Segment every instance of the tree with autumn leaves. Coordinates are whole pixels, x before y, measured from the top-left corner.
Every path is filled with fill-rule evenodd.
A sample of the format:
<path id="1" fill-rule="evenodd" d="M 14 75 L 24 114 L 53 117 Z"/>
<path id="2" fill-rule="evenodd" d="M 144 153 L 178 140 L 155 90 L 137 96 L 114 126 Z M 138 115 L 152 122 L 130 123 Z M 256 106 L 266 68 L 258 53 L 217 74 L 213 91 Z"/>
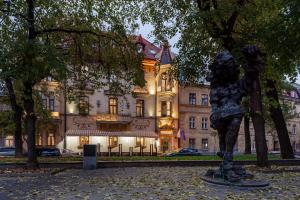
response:
<path id="1" fill-rule="evenodd" d="M 0 42 L 1 46 L 0 51 L 0 79 L 5 82 L 8 90 L 13 112 L 19 116 L 15 120 L 15 124 L 19 123 L 21 119 L 19 115 L 24 115 L 25 132 L 27 136 L 28 157 L 27 166 L 33 168 L 38 166 L 37 157 L 35 149 L 35 142 L 37 115 L 35 107 L 36 101 L 34 97 L 37 86 L 44 78 L 51 77 L 62 83 L 61 88 L 67 94 L 74 96 L 83 92 L 86 87 L 97 88 L 107 86 L 112 90 L 128 90 L 132 84 L 143 85 L 144 83 L 141 61 L 142 56 L 137 53 L 135 45 L 130 37 L 130 29 L 137 27 L 133 20 L 125 15 L 129 16 L 130 10 L 126 10 L 126 5 L 111 1 L 50 1 L 34 0 L 18 1 L 2 0 L 0 4 L 0 23 L 1 29 Z"/>
<path id="2" fill-rule="evenodd" d="M 199 0 L 195 1 L 189 0 L 170 0 L 166 1 L 145 1 L 141 4 L 142 21 L 146 23 L 150 23 L 154 24 L 155 29 L 153 33 L 159 38 L 171 37 L 179 33 L 180 37 L 178 44 L 179 51 L 176 63 L 183 78 L 192 82 L 196 82 L 203 79 L 207 71 L 207 66 L 218 51 L 222 51 L 226 50 L 232 53 L 243 66 L 244 60 L 240 50 L 246 45 L 251 44 L 255 44 L 259 46 L 264 54 L 264 61 L 267 69 L 257 79 L 253 85 L 253 89 L 250 98 L 250 113 L 254 126 L 258 166 L 268 166 L 267 155 L 267 149 L 265 135 L 265 127 L 263 111 L 267 110 L 275 125 L 281 149 L 281 154 L 282 158 L 293 158 L 294 156 L 282 110 L 280 105 L 279 98 L 283 83 L 286 79 L 295 80 L 299 71 L 300 46 L 299 23 L 299 13 L 300 3 L 295 0 L 280 1 L 244 0 L 233 0 L 229 1 L 215 0 Z"/>

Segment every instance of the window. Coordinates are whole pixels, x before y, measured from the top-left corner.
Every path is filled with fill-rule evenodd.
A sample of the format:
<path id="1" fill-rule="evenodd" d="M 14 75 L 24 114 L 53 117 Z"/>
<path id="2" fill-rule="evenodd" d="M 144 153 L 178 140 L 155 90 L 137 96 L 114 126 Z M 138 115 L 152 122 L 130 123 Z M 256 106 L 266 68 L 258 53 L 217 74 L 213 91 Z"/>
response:
<path id="1" fill-rule="evenodd" d="M 189 120 L 189 128 L 191 129 L 195 129 L 195 117 L 190 117 Z"/>
<path id="2" fill-rule="evenodd" d="M 79 97 L 79 104 L 78 106 L 79 110 L 79 114 L 82 115 L 88 115 L 89 113 L 89 98 L 85 96 L 81 96 L 83 97 Z"/>
<path id="3" fill-rule="evenodd" d="M 109 137 L 109 147 L 113 148 L 116 147 L 117 147 L 118 143 L 118 137 Z"/>
<path id="4" fill-rule="evenodd" d="M 292 134 L 296 134 L 296 124 L 293 124 L 292 130 Z"/>
<path id="5" fill-rule="evenodd" d="M 48 146 L 54 146 L 55 145 L 55 141 L 54 134 L 52 133 L 50 134 L 48 134 L 48 138 L 47 143 Z"/>
<path id="6" fill-rule="evenodd" d="M 278 141 L 274 141 L 274 151 L 279 151 L 280 149 L 279 142 Z"/>
<path id="7" fill-rule="evenodd" d="M 49 110 L 53 112 L 55 109 L 55 98 L 52 94 L 49 98 Z"/>
<path id="8" fill-rule="evenodd" d="M 195 140 L 195 138 L 189 138 L 189 148 L 193 148 L 194 150 L 195 147 L 195 143 L 196 145 Z"/>
<path id="9" fill-rule="evenodd" d="M 144 100 L 137 100 L 136 103 L 136 116 L 139 117 L 144 117 Z"/>
<path id="10" fill-rule="evenodd" d="M 208 105 L 208 95 L 206 94 L 202 94 L 201 99 L 201 105 L 206 105 L 204 106 Z"/>
<path id="11" fill-rule="evenodd" d="M 5 147 L 13 147 L 14 145 L 14 136 L 10 135 L 9 135 L 5 137 Z"/>
<path id="12" fill-rule="evenodd" d="M 208 129 L 208 118 L 204 117 L 203 116 L 201 125 L 202 129 Z"/>
<path id="13" fill-rule="evenodd" d="M 140 146 L 144 147 L 145 145 L 145 138 L 143 137 L 136 137 L 136 147 L 140 147 Z"/>
<path id="14" fill-rule="evenodd" d="M 79 146 L 82 147 L 84 146 L 82 145 L 89 144 L 89 137 L 87 136 L 80 136 Z"/>
<path id="15" fill-rule="evenodd" d="M 189 104 L 194 105 L 196 104 L 196 93 L 189 93 Z"/>
<path id="16" fill-rule="evenodd" d="M 114 114 L 115 116 L 118 112 L 118 108 L 117 110 L 118 105 L 117 98 L 109 98 L 109 114 Z"/>
<path id="17" fill-rule="evenodd" d="M 36 139 L 35 143 L 36 141 L 36 145 L 42 145 L 42 136 L 40 134 L 36 134 L 35 141 Z"/>
<path id="18" fill-rule="evenodd" d="M 171 88 L 168 86 L 168 81 L 167 74 L 165 73 L 162 74 L 161 85 L 161 90 L 162 92 L 167 91 Z"/>
<path id="19" fill-rule="evenodd" d="M 101 102 L 100 104 L 100 100 L 97 100 L 96 102 L 97 108 L 100 108 Z"/>
<path id="20" fill-rule="evenodd" d="M 47 109 L 47 99 L 43 94 L 42 99 L 42 103 L 43 109 Z"/>
<path id="21" fill-rule="evenodd" d="M 161 116 L 164 117 L 170 117 L 172 114 L 172 103 L 168 101 L 162 101 L 161 104 Z"/>
<path id="22" fill-rule="evenodd" d="M 208 150 L 208 139 L 202 139 L 202 149 L 204 150 Z"/>

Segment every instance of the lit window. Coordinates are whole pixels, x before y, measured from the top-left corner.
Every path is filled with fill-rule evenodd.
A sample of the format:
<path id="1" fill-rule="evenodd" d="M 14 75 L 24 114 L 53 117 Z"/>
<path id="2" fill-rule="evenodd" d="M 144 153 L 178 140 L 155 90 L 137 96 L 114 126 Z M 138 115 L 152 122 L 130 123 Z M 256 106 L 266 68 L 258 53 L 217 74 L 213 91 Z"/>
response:
<path id="1" fill-rule="evenodd" d="M 195 129 L 196 128 L 195 125 L 195 117 L 190 117 L 189 120 L 189 128 L 191 129 Z"/>
<path id="2" fill-rule="evenodd" d="M 195 138 L 189 138 L 189 148 L 191 148 L 195 149 L 195 143 L 196 145 Z"/>
<path id="3" fill-rule="evenodd" d="M 117 104 L 118 106 L 117 98 L 109 98 L 109 114 L 114 114 L 114 115 L 118 113 Z"/>
<path id="4" fill-rule="evenodd" d="M 208 95 L 206 94 L 202 94 L 201 99 L 201 105 L 208 105 Z"/>
<path id="5" fill-rule="evenodd" d="M 5 147 L 13 147 L 14 145 L 14 136 L 10 135 L 9 135 L 5 137 Z"/>
<path id="6" fill-rule="evenodd" d="M 196 104 L 196 93 L 190 93 L 189 96 L 189 104 L 194 105 Z"/>
<path id="7" fill-rule="evenodd" d="M 145 138 L 143 137 L 136 137 L 136 147 L 140 147 L 140 146 L 144 147 L 145 145 Z"/>
<path id="8" fill-rule="evenodd" d="M 144 117 L 144 100 L 137 100 L 136 105 L 136 116 L 139 117 Z"/>
<path id="9" fill-rule="evenodd" d="M 204 150 L 208 150 L 208 139 L 202 139 L 202 149 Z"/>
<path id="10" fill-rule="evenodd" d="M 42 145 L 42 136 L 40 134 L 36 134 L 36 139 L 35 137 L 36 143 L 36 145 Z"/>
<path id="11" fill-rule="evenodd" d="M 117 147 L 118 143 L 118 137 L 109 137 L 109 147 L 113 148 L 116 147 Z"/>
<path id="12" fill-rule="evenodd" d="M 166 101 L 162 101 L 161 104 L 161 116 L 164 117 L 170 117 L 172 114 L 172 102 Z"/>
<path id="13" fill-rule="evenodd" d="M 165 73 L 164 72 L 161 76 L 161 90 L 162 92 L 171 91 L 172 89 L 170 82 L 170 81 L 167 74 Z"/>
<path id="14" fill-rule="evenodd" d="M 86 144 L 89 144 L 89 137 L 87 136 L 80 136 L 80 147 L 82 147 Z"/>
<path id="15" fill-rule="evenodd" d="M 208 129 L 208 118 L 204 117 L 203 116 L 201 125 L 202 129 Z"/>
<path id="16" fill-rule="evenodd" d="M 52 133 L 50 134 L 48 134 L 48 138 L 47 145 L 50 146 L 54 146 L 55 145 L 55 141 L 54 134 Z"/>

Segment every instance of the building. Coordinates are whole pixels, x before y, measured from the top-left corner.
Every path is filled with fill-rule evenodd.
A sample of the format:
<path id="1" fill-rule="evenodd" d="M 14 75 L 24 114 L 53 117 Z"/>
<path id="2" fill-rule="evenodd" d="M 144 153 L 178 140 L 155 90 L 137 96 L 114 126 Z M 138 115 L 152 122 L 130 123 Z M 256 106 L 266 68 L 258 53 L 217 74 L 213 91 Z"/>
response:
<path id="1" fill-rule="evenodd" d="M 144 67 L 144 77 L 146 81 L 146 86 L 142 88 L 135 86 L 132 87 L 132 94 L 120 95 L 116 94 L 112 94 L 105 88 L 97 90 L 86 90 L 84 94 L 71 102 L 66 101 L 63 93 L 56 94 L 55 92 L 60 83 L 56 82 L 50 78 L 45 80 L 41 83 L 41 87 L 47 87 L 48 91 L 47 95 L 42 94 L 42 103 L 44 107 L 48 109 L 55 120 L 56 125 L 47 129 L 40 129 L 36 136 L 36 144 L 42 146 L 57 146 L 63 149 L 67 149 L 77 152 L 82 152 L 82 148 L 84 144 L 97 144 L 99 153 L 107 155 L 108 154 L 112 155 L 122 153 L 123 155 L 132 154 L 151 154 L 155 152 L 170 151 L 177 148 L 178 116 L 178 86 L 177 82 L 171 79 L 167 73 L 171 66 L 171 62 L 174 57 L 167 43 L 158 48 L 140 35 L 136 39 L 136 46 L 144 52 L 143 69 Z"/>
<path id="2" fill-rule="evenodd" d="M 180 124 L 180 129 L 183 134 L 181 134 L 180 143 L 180 147 L 189 147 L 198 149 L 202 151 L 212 152 L 216 152 L 218 149 L 218 143 L 217 132 L 210 127 L 210 123 L 209 119 L 211 111 L 209 100 L 209 85 L 187 85 L 183 86 L 180 86 L 180 98 L 179 102 Z"/>
<path id="3" fill-rule="evenodd" d="M 180 144 L 181 147 L 189 147 L 198 149 L 202 151 L 213 152 L 218 151 L 218 139 L 217 132 L 210 128 L 209 119 L 211 108 L 209 102 L 209 85 L 187 85 L 185 86 L 180 86 L 180 94 L 179 109 L 180 119 L 179 128 L 184 134 L 184 138 L 181 133 Z M 300 111 L 300 85 L 295 85 L 292 89 L 282 94 L 281 100 L 284 105 L 289 106 L 292 111 L 286 122 L 290 138 L 294 151 L 300 151 L 300 119 L 299 115 Z M 266 139 L 269 152 L 270 151 L 279 151 L 280 149 L 276 131 L 272 126 L 266 126 Z M 245 144 L 244 123 L 242 121 L 236 146 L 234 151 L 244 152 Z M 254 128 L 252 123 L 250 123 L 251 146 L 252 152 L 255 152 Z"/>

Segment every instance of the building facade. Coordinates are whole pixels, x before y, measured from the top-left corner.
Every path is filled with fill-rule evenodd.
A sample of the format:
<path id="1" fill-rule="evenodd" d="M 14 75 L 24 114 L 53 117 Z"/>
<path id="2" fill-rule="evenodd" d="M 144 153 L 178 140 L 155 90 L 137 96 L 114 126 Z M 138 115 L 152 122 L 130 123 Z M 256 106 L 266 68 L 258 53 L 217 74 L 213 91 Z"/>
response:
<path id="1" fill-rule="evenodd" d="M 196 86 L 180 86 L 180 92 L 179 110 L 180 118 L 179 129 L 185 134 L 180 134 L 180 146 L 185 148 L 188 147 L 195 148 L 204 152 L 218 152 L 218 137 L 217 132 L 210 127 L 209 120 L 211 109 L 209 102 L 209 91 L 210 93 L 209 85 L 198 85 Z M 292 146 L 295 151 L 300 151 L 300 120 L 299 116 L 300 110 L 300 94 L 297 88 L 297 84 L 291 90 L 282 94 L 281 99 L 282 103 L 289 106 L 292 112 L 286 122 Z M 272 126 L 266 126 L 266 139 L 269 152 L 270 151 L 279 151 L 280 149 L 279 143 L 276 131 Z M 234 151 L 240 152 L 244 152 L 245 148 L 244 122 L 242 121 L 236 146 Z M 255 144 L 253 123 L 250 124 L 251 148 L 252 152 L 255 152 Z"/>
<path id="2" fill-rule="evenodd" d="M 124 95 L 112 94 L 105 87 L 98 90 L 86 90 L 84 94 L 74 101 L 70 102 L 65 100 L 64 93 L 55 94 L 56 89 L 60 84 L 50 79 L 46 79 L 43 83 L 48 90 L 48 95 L 42 95 L 42 100 L 44 107 L 48 109 L 55 120 L 57 126 L 51 130 L 41 130 L 37 133 L 36 140 L 37 145 L 44 146 L 57 146 L 62 149 L 67 149 L 77 152 L 82 152 L 82 148 L 84 144 L 97 144 L 98 151 L 105 155 L 110 154 L 112 155 L 122 153 L 123 155 L 132 154 L 152 154 L 158 152 L 170 151 L 175 150 L 178 146 L 177 142 L 178 122 L 178 86 L 177 82 L 171 79 L 167 72 L 171 66 L 171 62 L 174 56 L 167 44 L 157 47 L 139 35 L 136 42 L 137 46 L 142 50 L 144 54 L 143 67 L 146 84 L 143 88 L 136 86 L 132 86 L 132 93 Z"/>

